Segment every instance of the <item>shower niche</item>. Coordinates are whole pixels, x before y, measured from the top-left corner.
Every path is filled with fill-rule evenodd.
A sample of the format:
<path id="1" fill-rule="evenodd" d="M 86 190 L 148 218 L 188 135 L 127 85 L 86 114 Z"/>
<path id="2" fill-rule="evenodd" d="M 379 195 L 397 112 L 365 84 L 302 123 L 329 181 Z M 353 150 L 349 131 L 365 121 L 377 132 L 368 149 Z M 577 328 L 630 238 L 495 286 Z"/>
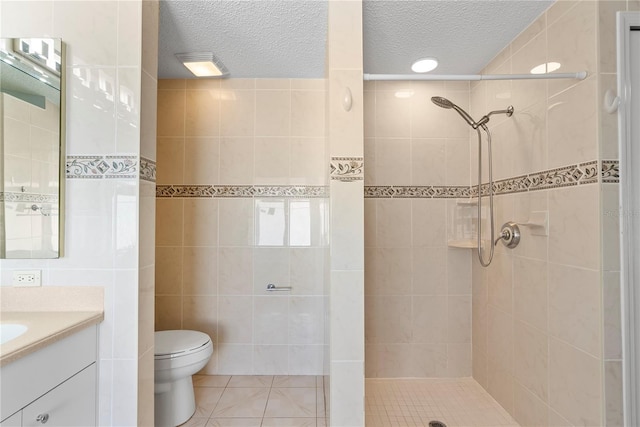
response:
<path id="1" fill-rule="evenodd" d="M 457 199 L 449 204 L 449 213 L 447 223 L 447 241 L 449 247 L 464 248 L 472 249 L 477 247 L 478 217 L 478 212 L 477 207 L 478 203 L 478 199 Z M 482 208 L 482 221 L 486 217 L 484 205 Z"/>

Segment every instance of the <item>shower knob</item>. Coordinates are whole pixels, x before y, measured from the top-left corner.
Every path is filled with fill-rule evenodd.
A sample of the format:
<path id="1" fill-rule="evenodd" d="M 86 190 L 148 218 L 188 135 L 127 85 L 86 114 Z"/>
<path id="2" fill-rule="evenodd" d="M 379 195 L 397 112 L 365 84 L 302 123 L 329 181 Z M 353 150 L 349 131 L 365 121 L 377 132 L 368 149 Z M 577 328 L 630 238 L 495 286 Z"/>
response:
<path id="1" fill-rule="evenodd" d="M 506 222 L 501 228 L 501 232 L 498 238 L 495 243 L 497 244 L 498 241 L 502 241 L 503 244 L 508 248 L 512 249 L 516 247 L 519 243 L 520 239 L 520 231 L 518 225 L 514 222 Z"/>

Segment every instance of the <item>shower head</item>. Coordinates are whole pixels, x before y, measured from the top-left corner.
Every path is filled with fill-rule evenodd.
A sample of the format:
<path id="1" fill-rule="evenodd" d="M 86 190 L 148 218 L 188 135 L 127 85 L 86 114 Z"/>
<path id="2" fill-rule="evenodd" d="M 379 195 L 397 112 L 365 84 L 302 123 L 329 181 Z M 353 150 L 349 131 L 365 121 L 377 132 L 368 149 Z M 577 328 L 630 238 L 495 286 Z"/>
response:
<path id="1" fill-rule="evenodd" d="M 453 108 L 454 104 L 450 101 L 443 97 L 435 96 L 431 98 L 431 101 L 436 105 L 442 108 L 449 109 Z"/>
<path id="2" fill-rule="evenodd" d="M 447 109 L 453 109 L 458 112 L 469 125 L 476 129 L 478 125 L 476 123 L 469 114 L 452 102 L 444 97 L 435 96 L 431 98 L 432 102 L 439 107 Z"/>

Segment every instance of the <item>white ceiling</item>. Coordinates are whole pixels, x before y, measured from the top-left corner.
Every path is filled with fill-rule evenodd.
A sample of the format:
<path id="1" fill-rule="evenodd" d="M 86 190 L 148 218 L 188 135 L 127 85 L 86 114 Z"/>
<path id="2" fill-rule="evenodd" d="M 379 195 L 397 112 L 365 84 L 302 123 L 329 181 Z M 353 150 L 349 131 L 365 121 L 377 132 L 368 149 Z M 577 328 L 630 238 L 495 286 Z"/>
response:
<path id="1" fill-rule="evenodd" d="M 206 51 L 213 52 L 227 67 L 231 77 L 250 78 L 320 78 L 324 76 L 327 16 L 327 2 L 318 0 L 161 0 L 160 7 L 159 78 L 190 78 L 194 77 L 175 58 L 174 53 Z M 429 56 L 438 58 L 440 65 L 433 74 L 474 74 L 479 72 L 496 54 L 552 4 L 554 0 L 365 0 L 363 8 L 364 54 L 364 73 L 408 74 L 413 60 Z"/>

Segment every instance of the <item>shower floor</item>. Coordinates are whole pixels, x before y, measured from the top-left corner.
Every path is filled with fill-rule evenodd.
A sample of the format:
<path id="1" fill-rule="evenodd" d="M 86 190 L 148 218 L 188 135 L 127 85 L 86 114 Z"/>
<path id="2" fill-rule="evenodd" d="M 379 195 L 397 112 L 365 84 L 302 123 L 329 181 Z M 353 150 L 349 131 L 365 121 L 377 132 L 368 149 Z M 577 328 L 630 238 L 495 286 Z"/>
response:
<path id="1" fill-rule="evenodd" d="M 444 423 L 449 427 L 475 427 L 520 426 L 475 380 L 468 378 L 455 379 L 366 379 L 366 427 L 429 427 L 429 421 L 436 420 Z"/>

